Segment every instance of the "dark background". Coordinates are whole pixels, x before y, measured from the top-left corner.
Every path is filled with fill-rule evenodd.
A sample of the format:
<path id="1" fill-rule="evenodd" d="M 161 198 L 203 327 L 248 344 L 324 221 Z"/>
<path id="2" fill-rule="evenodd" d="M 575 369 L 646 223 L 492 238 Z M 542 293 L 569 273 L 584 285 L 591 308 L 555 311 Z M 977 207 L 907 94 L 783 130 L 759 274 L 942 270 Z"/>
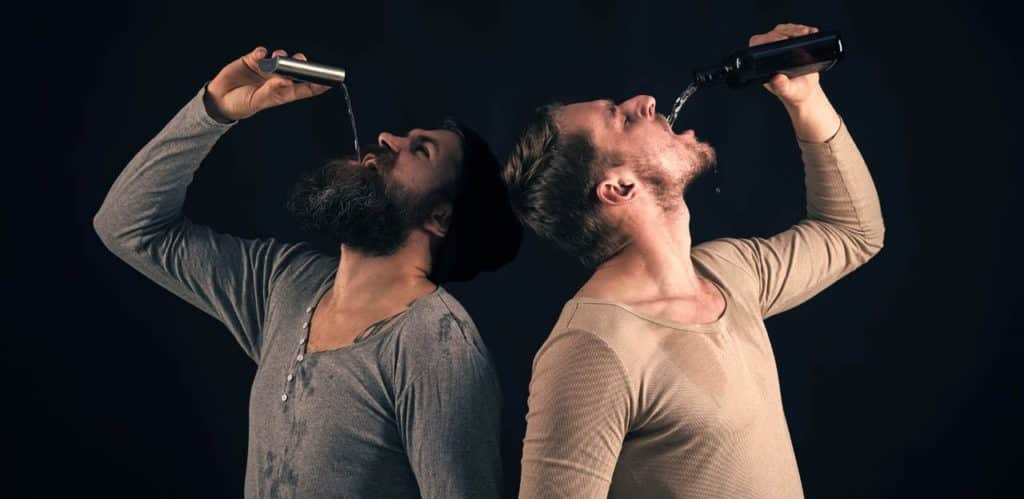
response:
<path id="1" fill-rule="evenodd" d="M 7 71 L 7 80 L 31 91 L 6 96 L 28 118 L 30 135 L 11 146 L 6 217 L 15 283 L 5 350 L 8 386 L 3 464 L 20 496 L 94 495 L 108 496 L 238 497 L 242 491 L 246 451 L 248 393 L 255 367 L 220 324 L 146 279 L 104 249 L 90 223 L 112 181 L 134 154 L 226 63 L 259 45 L 306 53 L 310 60 L 347 68 L 362 140 L 373 140 L 379 130 L 403 131 L 453 113 L 475 125 L 503 158 L 534 107 L 546 102 L 653 94 L 664 113 L 696 65 L 709 64 L 783 21 L 842 31 L 848 58 L 822 77 L 822 84 L 865 156 L 878 189 L 887 230 L 885 247 L 875 259 L 808 302 L 767 322 L 779 366 L 785 408 L 806 493 L 810 497 L 958 497 L 995 495 L 1018 479 L 1021 409 L 1019 259 L 1011 252 L 1021 223 L 1008 211 L 1020 177 L 1016 146 L 1020 65 L 1012 14 L 978 2 L 908 4 L 901 2 L 674 2 L 549 0 L 512 3 L 357 2 L 238 4 L 166 2 L 48 7 L 6 22 L 32 34 L 4 50 L 7 56 L 24 55 L 33 77 Z M 777 99 L 758 86 L 744 90 L 710 89 L 696 93 L 679 120 L 719 150 L 720 173 L 703 178 L 688 194 L 694 243 L 725 236 L 766 236 L 787 228 L 805 215 L 802 165 L 788 118 Z M 287 188 L 300 173 L 352 148 L 341 92 L 260 113 L 225 134 L 203 165 L 190 189 L 185 215 L 234 235 L 305 239 L 283 208 Z M 499 365 L 505 397 L 503 452 L 508 493 L 516 491 L 530 362 L 563 305 L 586 276 L 580 266 L 530 235 L 514 264 L 469 283 L 447 285 L 472 314 Z"/>

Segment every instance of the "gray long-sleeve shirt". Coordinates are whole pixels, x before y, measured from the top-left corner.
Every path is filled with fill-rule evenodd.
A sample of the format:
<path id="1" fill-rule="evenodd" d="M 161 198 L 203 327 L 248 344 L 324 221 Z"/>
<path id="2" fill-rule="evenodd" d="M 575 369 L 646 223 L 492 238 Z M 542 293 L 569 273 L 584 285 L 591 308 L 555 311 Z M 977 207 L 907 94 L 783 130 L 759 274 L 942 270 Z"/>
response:
<path id="1" fill-rule="evenodd" d="M 490 357 L 469 315 L 443 287 L 415 302 L 388 324 L 344 348 L 318 352 L 305 351 L 310 321 L 319 299 L 330 289 L 338 268 L 338 258 L 319 253 L 306 243 L 286 243 L 272 237 L 247 239 L 221 233 L 186 218 L 181 211 L 187 189 L 198 167 L 220 136 L 238 122 L 223 124 L 212 119 L 203 106 L 204 85 L 170 122 L 135 155 L 113 184 L 93 223 L 105 247 L 141 273 L 223 323 L 258 366 L 251 392 L 245 497 L 497 497 L 500 489 L 500 390 Z"/>

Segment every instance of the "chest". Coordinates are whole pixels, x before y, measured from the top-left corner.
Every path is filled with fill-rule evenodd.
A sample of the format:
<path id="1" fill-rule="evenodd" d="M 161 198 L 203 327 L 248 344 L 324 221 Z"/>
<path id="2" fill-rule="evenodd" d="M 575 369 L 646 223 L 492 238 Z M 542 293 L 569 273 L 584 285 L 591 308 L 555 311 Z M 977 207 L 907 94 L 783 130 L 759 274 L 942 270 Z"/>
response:
<path id="1" fill-rule="evenodd" d="M 751 431 L 766 414 L 775 412 L 782 405 L 776 364 L 769 346 L 763 345 L 761 335 L 743 335 L 723 330 L 722 334 L 682 335 L 667 338 L 661 345 L 663 349 L 655 359 L 656 368 L 648 371 L 643 387 L 642 399 L 650 402 L 644 406 L 642 422 L 648 429 L 665 437 L 684 440 L 700 436 L 718 435 L 724 437 Z"/>
<path id="2" fill-rule="evenodd" d="M 310 296 L 307 301 L 294 300 L 270 311 L 265 327 L 262 354 L 250 394 L 250 419 L 254 431 L 266 433 L 265 437 L 272 439 L 276 433 L 295 424 L 352 424 L 357 422 L 365 428 L 382 428 L 393 425 L 393 369 L 387 363 L 389 349 L 394 347 L 388 340 L 390 330 L 385 329 L 364 341 L 352 341 L 358 333 L 349 333 L 356 328 L 330 321 L 328 314 L 316 314 L 315 296 Z M 318 339 L 328 339 L 327 348 L 310 345 Z M 342 417 L 352 411 L 355 415 Z"/>
<path id="3" fill-rule="evenodd" d="M 386 470 L 394 483 L 405 486 L 415 485 L 404 449 L 393 397 L 393 389 L 377 354 L 379 345 L 355 343 L 354 347 L 324 352 L 299 352 L 299 338 L 294 337 L 274 343 L 259 366 L 250 397 L 249 465 L 254 471 L 254 479 L 264 487 L 296 487 L 294 496 L 362 496 L 358 491 L 374 485 L 372 471 Z M 304 477 L 296 485 L 295 476 Z"/>
<path id="4" fill-rule="evenodd" d="M 342 348 L 352 345 L 356 340 L 372 335 L 392 322 L 393 316 L 389 316 L 390 311 L 384 310 L 371 309 L 342 312 L 333 312 L 325 308 L 318 307 L 314 311 L 309 324 L 310 329 L 306 349 L 308 353 L 323 352 Z"/>
<path id="5" fill-rule="evenodd" d="M 272 447 L 277 445 L 299 449 L 307 453 L 331 455 L 348 445 L 360 446 L 368 434 L 379 446 L 401 448 L 395 413 L 393 380 L 387 374 L 391 371 L 380 362 L 380 341 L 358 342 L 348 347 L 322 352 L 304 351 L 301 335 L 275 334 L 275 342 L 267 351 L 257 371 L 250 395 L 250 425 L 253 440 Z"/>

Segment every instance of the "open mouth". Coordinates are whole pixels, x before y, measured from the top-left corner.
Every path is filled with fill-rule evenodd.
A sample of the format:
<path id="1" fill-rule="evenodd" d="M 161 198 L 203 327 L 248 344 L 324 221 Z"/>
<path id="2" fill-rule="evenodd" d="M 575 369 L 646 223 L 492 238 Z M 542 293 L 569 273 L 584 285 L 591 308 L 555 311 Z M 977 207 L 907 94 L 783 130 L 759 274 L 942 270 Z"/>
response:
<path id="1" fill-rule="evenodd" d="M 659 120 L 662 125 L 668 132 L 678 136 L 685 135 L 695 136 L 695 133 L 693 129 L 687 129 L 681 132 L 676 133 L 672 126 L 669 125 L 667 119 L 666 115 L 658 113 L 657 116 Z"/>
<path id="2" fill-rule="evenodd" d="M 674 133 L 674 131 L 668 123 L 666 115 L 658 113 L 657 116 L 659 123 L 670 133 Z"/>

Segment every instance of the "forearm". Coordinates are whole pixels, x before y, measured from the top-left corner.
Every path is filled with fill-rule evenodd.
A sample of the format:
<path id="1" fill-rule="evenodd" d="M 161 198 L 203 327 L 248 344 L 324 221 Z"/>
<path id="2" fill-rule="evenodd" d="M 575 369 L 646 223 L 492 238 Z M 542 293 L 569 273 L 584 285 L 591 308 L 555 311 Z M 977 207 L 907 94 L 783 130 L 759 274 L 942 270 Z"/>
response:
<path id="1" fill-rule="evenodd" d="M 237 122 L 237 120 L 233 120 L 224 116 L 223 112 L 219 108 L 209 89 L 209 82 L 204 89 L 203 96 L 203 101 L 208 115 L 220 124 L 233 124 Z"/>
<path id="2" fill-rule="evenodd" d="M 833 137 L 839 129 L 840 117 L 819 85 L 806 99 L 797 104 L 783 103 L 792 123 L 797 139 L 805 142 L 816 143 L 823 143 Z"/>
<path id="3" fill-rule="evenodd" d="M 824 222 L 841 229 L 841 233 L 850 234 L 850 241 L 844 245 L 849 249 L 852 244 L 860 247 L 865 259 L 881 248 L 884 229 L 878 194 L 864 158 L 849 132 L 845 122 L 829 102 L 823 92 L 815 92 L 799 106 L 786 105 L 796 133 L 804 164 L 807 211 L 807 218 Z"/>
<path id="4" fill-rule="evenodd" d="M 204 90 L 200 90 L 133 158 L 115 180 L 102 205 L 94 217 L 94 227 L 101 238 L 112 249 L 137 249 L 146 239 L 167 228 L 168 224 L 179 219 L 188 186 L 200 164 L 218 139 L 233 125 L 218 122 L 207 113 L 202 97 Z"/>

